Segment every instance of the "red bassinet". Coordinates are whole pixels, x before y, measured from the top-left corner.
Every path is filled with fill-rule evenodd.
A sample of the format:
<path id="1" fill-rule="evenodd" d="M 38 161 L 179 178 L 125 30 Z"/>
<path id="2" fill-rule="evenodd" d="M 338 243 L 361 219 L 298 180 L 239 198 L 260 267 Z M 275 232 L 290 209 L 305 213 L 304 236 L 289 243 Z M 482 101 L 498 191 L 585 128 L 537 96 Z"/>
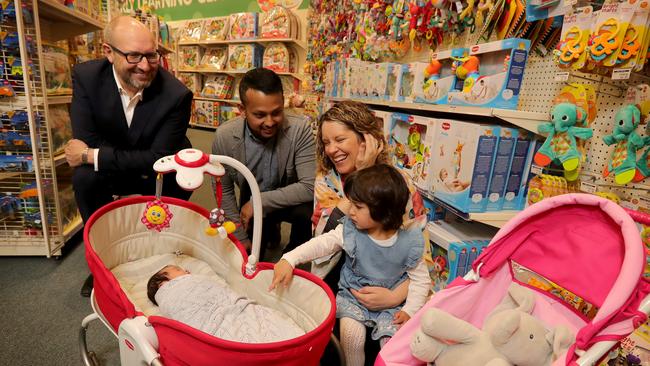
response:
<path id="1" fill-rule="evenodd" d="M 227 239 L 207 235 L 204 230 L 208 225 L 208 211 L 192 203 L 172 198 L 163 197 L 162 201 L 168 205 L 173 215 L 169 228 L 160 232 L 149 230 L 140 220 L 146 204 L 155 198 L 146 196 L 122 199 L 104 206 L 91 217 L 85 227 L 84 236 L 87 262 L 94 277 L 94 297 L 98 315 L 116 334 L 123 320 L 145 315 L 140 312 L 129 298 L 110 269 L 120 264 L 164 253 L 182 253 L 204 261 L 234 289 L 259 303 L 282 311 L 291 317 L 308 332 L 303 336 L 282 342 L 262 344 L 246 344 L 222 340 L 173 320 L 157 316 L 151 316 L 146 319 L 154 328 L 158 346 L 159 360 L 166 365 L 279 365 L 294 366 L 317 365 L 330 338 L 335 319 L 335 303 L 333 294 L 324 282 L 312 274 L 296 269 L 292 286 L 281 294 L 266 291 L 273 276 L 273 264 L 261 262 L 252 276 L 245 276 L 244 267 L 248 258 L 243 248 L 232 235 Z"/>

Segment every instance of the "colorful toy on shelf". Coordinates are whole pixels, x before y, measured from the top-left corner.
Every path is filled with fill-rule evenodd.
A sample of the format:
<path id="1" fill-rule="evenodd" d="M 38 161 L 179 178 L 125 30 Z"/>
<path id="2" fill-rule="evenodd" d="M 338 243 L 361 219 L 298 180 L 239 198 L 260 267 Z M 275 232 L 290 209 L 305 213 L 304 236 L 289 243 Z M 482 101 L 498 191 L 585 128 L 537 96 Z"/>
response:
<path id="1" fill-rule="evenodd" d="M 620 40 L 618 36 L 619 30 L 620 32 L 619 20 L 615 18 L 609 18 L 599 26 L 596 32 L 592 37 L 590 41 L 590 54 L 592 59 L 597 62 L 602 62 L 607 57 L 613 54 L 620 46 Z"/>
<path id="2" fill-rule="evenodd" d="M 225 70 L 226 68 L 228 57 L 228 47 L 213 47 L 205 49 L 205 50 L 198 68 L 202 70 Z"/>
<path id="3" fill-rule="evenodd" d="M 435 81 L 439 80 L 442 64 L 436 59 L 431 59 L 430 63 L 427 66 L 424 71 L 424 77 L 423 90 L 425 95 L 430 95 L 433 99 L 437 99 L 438 90 L 436 84 L 435 86 Z"/>
<path id="4" fill-rule="evenodd" d="M 180 55 L 181 53 L 180 62 L 180 68 L 186 68 L 193 69 L 197 68 L 201 59 L 201 51 L 200 47 L 196 46 L 185 46 L 180 48 Z"/>
<path id="5" fill-rule="evenodd" d="M 230 17 L 217 17 L 204 20 L 203 26 L 201 34 L 201 40 L 206 41 L 220 41 L 226 39 L 229 31 L 229 25 Z"/>
<path id="6" fill-rule="evenodd" d="M 281 6 L 277 6 L 264 13 L 263 12 L 260 28 L 260 38 L 293 38 L 297 33 L 295 30 L 297 23 L 292 13 L 287 9 Z"/>
<path id="7" fill-rule="evenodd" d="M 477 56 L 468 56 L 463 58 L 454 58 L 455 62 L 453 64 L 452 69 L 459 80 L 463 80 L 463 87 L 462 91 L 465 93 L 469 93 L 474 85 L 479 76 L 479 68 L 480 62 Z"/>
<path id="8" fill-rule="evenodd" d="M 267 68 L 276 72 L 295 72 L 297 56 L 295 51 L 291 48 L 280 42 L 270 43 L 265 49 L 263 57 L 263 67 Z"/>
<path id="9" fill-rule="evenodd" d="M 228 50 L 228 69 L 230 70 L 247 71 L 252 68 L 259 67 L 262 65 L 263 49 L 261 46 L 254 44 L 230 44 Z"/>
<path id="10" fill-rule="evenodd" d="M 644 146 L 644 139 L 636 133 L 636 129 L 640 122 L 640 111 L 635 105 L 626 105 L 619 110 L 615 116 L 615 121 L 616 125 L 612 134 L 604 136 L 603 140 L 606 145 L 616 144 L 609 163 L 603 172 L 603 176 L 606 177 L 613 172 L 616 184 L 625 184 L 631 182 L 635 177 L 639 180 L 642 173 L 637 170 L 636 155 L 637 150 Z"/>
<path id="11" fill-rule="evenodd" d="M 229 39 L 236 40 L 253 39 L 257 37 L 258 17 L 258 13 L 238 13 L 230 15 L 230 24 Z"/>
<path id="12" fill-rule="evenodd" d="M 549 165 L 552 161 L 557 160 L 562 164 L 565 171 L 572 172 L 579 168 L 580 160 L 580 155 L 577 148 L 577 138 L 585 140 L 591 137 L 593 133 L 592 128 L 576 127 L 577 124 L 582 125 L 586 119 L 586 112 L 582 109 L 570 103 L 560 103 L 553 107 L 551 114 L 552 123 L 547 123 L 541 124 L 538 128 L 539 133 L 548 133 L 546 140 L 534 158 L 535 163 L 543 167 Z"/>
<path id="13" fill-rule="evenodd" d="M 194 21 L 188 21 L 182 31 L 180 36 L 179 43 L 193 43 L 198 42 L 201 38 L 202 31 L 203 25 L 202 21 L 198 20 Z"/>

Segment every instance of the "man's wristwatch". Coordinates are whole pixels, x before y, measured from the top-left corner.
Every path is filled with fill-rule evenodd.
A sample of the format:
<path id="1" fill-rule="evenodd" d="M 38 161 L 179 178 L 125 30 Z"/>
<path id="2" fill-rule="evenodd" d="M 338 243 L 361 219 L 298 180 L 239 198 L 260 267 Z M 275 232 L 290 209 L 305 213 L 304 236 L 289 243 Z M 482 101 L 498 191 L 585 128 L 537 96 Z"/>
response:
<path id="1" fill-rule="evenodd" d="M 81 155 L 81 160 L 83 164 L 87 164 L 88 162 L 88 153 L 89 149 L 87 146 L 83 151 Z"/>

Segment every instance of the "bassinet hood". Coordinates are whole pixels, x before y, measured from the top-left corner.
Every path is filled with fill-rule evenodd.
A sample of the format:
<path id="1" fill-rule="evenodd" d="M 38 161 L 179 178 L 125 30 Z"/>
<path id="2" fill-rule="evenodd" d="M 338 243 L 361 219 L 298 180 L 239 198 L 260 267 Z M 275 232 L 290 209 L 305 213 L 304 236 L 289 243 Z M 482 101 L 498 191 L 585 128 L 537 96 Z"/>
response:
<path id="1" fill-rule="evenodd" d="M 483 276 L 487 276 L 499 268 L 506 260 L 510 259 L 551 280 L 600 308 L 593 322 L 598 322 L 622 307 L 634 291 L 642 275 L 645 262 L 645 251 L 636 225 L 623 208 L 613 202 L 594 195 L 582 194 L 567 194 L 546 199 L 528 208 L 507 223 L 495 236 L 487 249 L 473 264 L 473 269 Z"/>

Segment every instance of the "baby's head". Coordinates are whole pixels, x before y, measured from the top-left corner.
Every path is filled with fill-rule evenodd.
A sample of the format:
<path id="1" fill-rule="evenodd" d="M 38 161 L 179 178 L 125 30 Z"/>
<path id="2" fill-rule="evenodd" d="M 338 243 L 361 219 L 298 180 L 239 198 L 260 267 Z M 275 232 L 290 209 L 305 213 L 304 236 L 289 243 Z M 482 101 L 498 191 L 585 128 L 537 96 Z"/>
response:
<path id="1" fill-rule="evenodd" d="M 147 294 L 150 301 L 156 305 L 158 305 L 155 299 L 155 296 L 158 290 L 162 285 L 165 282 L 169 281 L 173 279 L 189 273 L 190 272 L 176 265 L 167 265 L 160 270 L 152 276 L 149 280 L 147 284 Z"/>
<path id="2" fill-rule="evenodd" d="M 380 225 L 385 230 L 396 230 L 400 228 L 403 222 L 403 218 L 410 195 L 409 189 L 404 178 L 401 173 L 394 168 L 384 164 L 376 164 L 376 165 L 357 171 L 351 174 L 346 178 L 344 186 L 344 191 L 347 198 L 353 203 L 361 203 L 366 205 L 371 219 Z"/>

